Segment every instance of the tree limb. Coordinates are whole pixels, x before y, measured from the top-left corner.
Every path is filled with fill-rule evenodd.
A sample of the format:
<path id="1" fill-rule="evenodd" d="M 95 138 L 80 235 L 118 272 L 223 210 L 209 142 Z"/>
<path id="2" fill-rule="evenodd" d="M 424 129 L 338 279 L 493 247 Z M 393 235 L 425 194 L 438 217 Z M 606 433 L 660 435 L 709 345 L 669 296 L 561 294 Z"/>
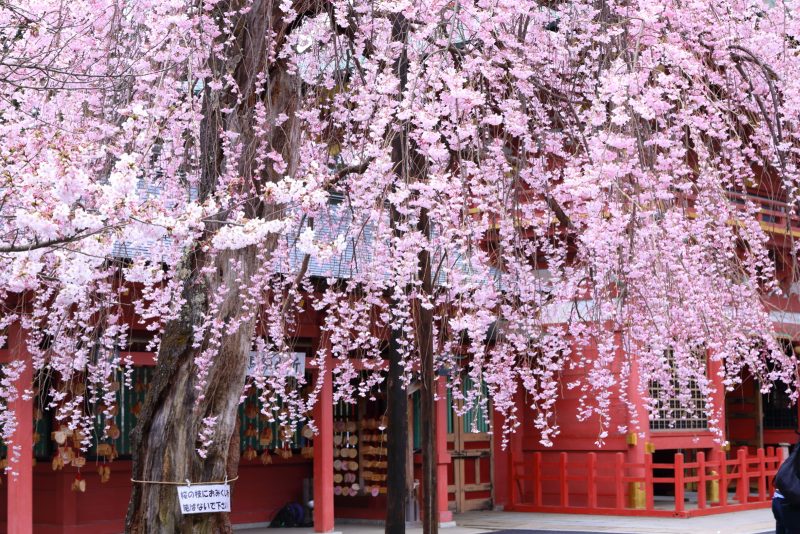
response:
<path id="1" fill-rule="evenodd" d="M 25 252 L 38 249 L 45 248 L 57 245 L 71 243 L 102 233 L 110 229 L 117 228 L 119 225 L 109 226 L 90 232 L 67 237 L 53 239 L 45 241 L 35 241 L 31 243 L 20 245 L 13 245 L 0 247 L 0 253 L 8 253 Z"/>

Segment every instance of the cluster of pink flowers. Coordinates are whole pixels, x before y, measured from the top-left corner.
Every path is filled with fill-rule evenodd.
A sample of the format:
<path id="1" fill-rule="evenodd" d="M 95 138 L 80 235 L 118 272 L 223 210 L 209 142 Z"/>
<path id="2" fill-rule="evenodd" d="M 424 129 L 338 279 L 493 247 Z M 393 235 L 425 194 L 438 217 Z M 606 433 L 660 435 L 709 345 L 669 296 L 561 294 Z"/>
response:
<path id="1" fill-rule="evenodd" d="M 772 194 L 791 221 L 799 199 L 800 17 L 793 1 L 769 8 L 764 2 L 739 0 L 562 2 L 547 8 L 531 1 L 284 1 L 279 5 L 292 33 L 273 36 L 250 118 L 256 146 L 244 146 L 235 120 L 204 126 L 203 101 L 241 93 L 234 74 L 218 76 L 210 64 L 235 60 L 233 17 L 214 20 L 214 0 L 197 9 L 172 0 L 27 1 L 0 6 L 0 76 L 4 81 L 0 115 L 0 327 L 19 314 L 26 326 L 32 366 L 58 378 L 45 394 L 59 421 L 89 437 L 95 407 L 114 403 L 114 374 L 133 365 L 118 355 L 136 324 L 157 334 L 152 347 L 182 308 L 187 255 L 199 251 L 209 258 L 229 258 L 230 277 L 213 296 L 194 332 L 199 396 L 226 336 L 248 327 L 257 353 L 279 355 L 251 368 L 266 413 L 289 427 L 308 417 L 321 385 L 303 391 L 304 379 L 290 374 L 291 343 L 299 317 L 311 308 L 324 313 L 322 332 L 330 344 L 313 359 L 321 368 L 332 355 L 336 399 L 370 398 L 383 380 L 385 337 L 393 331 L 404 363 L 406 384 L 418 379 L 417 308 L 434 311 L 434 356 L 461 410 L 495 410 L 504 416 L 503 435 L 531 423 L 549 445 L 559 433 L 556 411 L 565 386 L 578 392 L 578 418 L 596 422 L 598 440 L 644 425 L 635 409 L 640 396 L 652 415 L 675 398 L 687 413 L 702 409 L 721 439 L 717 384 L 733 389 L 746 370 L 767 390 L 774 382 L 796 394 L 796 358 L 783 353 L 770 311 L 793 302 L 791 276 L 797 250 L 789 240 L 774 240 L 762 224 L 762 200 L 748 193 Z M 269 69 L 285 69 L 294 77 L 299 109 L 293 118 L 269 109 Z M 0 435 L 10 441 L 16 421 L 6 406 L 16 395 L 17 365 L 4 367 L 0 394 Z M 220 169 L 211 189 L 202 180 L 201 148 L 207 128 L 219 128 Z M 269 140 L 291 120 L 300 123 L 289 156 L 271 148 Z M 198 438 L 200 455 L 209 449 L 216 418 L 209 414 Z M 249 273 L 235 253 L 255 246 L 259 269 Z M 420 253 L 429 253 L 433 292 L 423 287 Z M 278 207 L 266 217 L 254 217 L 247 207 L 257 200 Z M 632 408 L 627 423 L 612 418 L 616 398 Z M 232 314 L 225 304 L 234 293 L 244 304 Z M 699 407 L 688 392 L 698 387 L 707 401 Z M 398 166 L 395 140 L 407 140 Z M 477 387 L 463 389 L 461 369 Z M 521 413 L 517 401 L 525 391 L 528 407 Z M 707 374 L 709 359 L 720 380 Z M 85 381 L 85 393 L 68 386 Z"/>

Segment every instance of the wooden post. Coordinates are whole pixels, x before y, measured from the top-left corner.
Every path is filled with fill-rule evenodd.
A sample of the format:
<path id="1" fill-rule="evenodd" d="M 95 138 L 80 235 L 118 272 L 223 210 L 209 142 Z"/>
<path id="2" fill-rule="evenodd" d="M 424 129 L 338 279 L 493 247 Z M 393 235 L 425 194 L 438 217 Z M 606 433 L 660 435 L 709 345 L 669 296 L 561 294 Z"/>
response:
<path id="1" fill-rule="evenodd" d="M 744 504 L 748 502 L 749 484 L 749 478 L 747 474 L 747 452 L 746 448 L 740 448 L 737 452 L 737 459 L 739 466 L 739 483 L 737 489 L 737 497 L 740 504 Z"/>
<path id="2" fill-rule="evenodd" d="M 754 381 L 756 404 L 756 417 L 755 421 L 757 433 L 757 448 L 763 448 L 764 444 L 764 435 L 763 422 L 764 418 L 763 411 L 763 398 L 760 392 L 760 386 L 758 381 Z"/>
<path id="3" fill-rule="evenodd" d="M 568 456 L 568 452 L 561 452 L 559 455 L 559 476 L 560 498 L 560 505 L 563 507 L 569 507 L 568 483 L 567 476 Z"/>
<path id="4" fill-rule="evenodd" d="M 684 484 L 684 455 L 681 453 L 675 453 L 674 470 L 675 506 L 675 510 L 678 514 L 684 511 L 684 493 L 685 489 Z"/>
<path id="5" fill-rule="evenodd" d="M 628 465 L 627 471 L 628 479 L 626 484 L 627 498 L 627 505 L 634 509 L 653 509 L 652 492 L 652 470 L 649 466 L 648 459 L 652 450 L 650 443 L 650 429 L 647 423 L 649 415 L 644 402 L 635 402 L 635 415 L 643 425 L 637 429 L 631 428 L 635 440 L 629 445 L 625 454 L 625 461 Z M 640 399 L 646 392 L 640 379 L 639 362 L 623 350 L 620 343 L 617 353 L 617 358 L 622 362 L 628 362 L 630 366 L 630 374 L 627 382 L 627 393 L 629 399 Z M 616 333 L 615 339 L 621 335 Z M 649 458 L 651 464 L 653 458 Z"/>
<path id="6" fill-rule="evenodd" d="M 18 392 L 17 399 L 9 403 L 9 408 L 16 414 L 17 426 L 13 438 L 19 449 L 19 454 L 13 467 L 15 474 L 8 475 L 7 501 L 8 509 L 7 530 L 8 534 L 29 534 L 33 532 L 32 506 L 33 502 L 33 398 L 23 398 L 24 392 L 32 387 L 33 379 L 33 372 L 27 346 L 26 335 L 20 324 L 16 322 L 8 328 L 8 341 L 11 361 L 25 361 L 25 367 L 15 385 Z M 11 462 L 12 453 L 9 449 L 8 455 Z"/>
<path id="7" fill-rule="evenodd" d="M 447 414 L 450 407 L 447 402 L 447 391 L 445 377 L 439 377 L 436 382 L 438 400 L 436 402 L 436 439 L 437 471 L 437 485 L 438 515 L 440 524 L 453 521 L 453 516 L 448 505 L 448 479 L 447 475 L 448 467 L 451 462 L 451 457 L 447 450 Z"/>
<path id="8" fill-rule="evenodd" d="M 767 457 L 771 459 L 769 462 L 771 471 L 777 472 L 777 470 L 780 466 L 781 462 L 781 457 L 783 450 L 782 446 L 778 448 L 772 447 L 767 447 Z M 774 476 L 767 476 L 767 497 L 770 499 L 774 492 Z"/>
<path id="9" fill-rule="evenodd" d="M 615 471 L 614 475 L 615 485 L 615 508 L 621 510 L 625 508 L 625 498 L 624 483 L 623 479 L 624 475 L 624 465 L 625 455 L 621 451 L 615 454 Z"/>
<path id="10" fill-rule="evenodd" d="M 719 483 L 719 502 L 720 506 L 727 506 L 728 489 L 727 466 L 728 468 L 727 455 L 725 451 L 721 451 L 720 456 L 720 465 L 719 474 L 720 478 Z"/>
<path id="11" fill-rule="evenodd" d="M 758 469 L 758 479 L 757 483 L 758 491 L 758 499 L 764 501 L 762 500 L 766 500 L 766 478 L 765 457 L 763 448 L 757 449 Z"/>
<path id="12" fill-rule="evenodd" d="M 513 450 L 509 449 L 508 456 L 508 465 L 507 488 L 507 504 L 506 506 L 508 510 L 513 510 L 516 503 L 515 499 L 516 467 L 515 463 L 516 459 Z"/>
<path id="13" fill-rule="evenodd" d="M 588 507 L 591 509 L 597 508 L 597 498 L 596 475 L 596 453 L 590 452 L 587 459 L 587 481 L 588 503 Z"/>
<path id="14" fill-rule="evenodd" d="M 644 457 L 645 495 L 645 509 L 650 510 L 654 510 L 653 478 L 652 454 L 647 452 Z"/>
<path id="15" fill-rule="evenodd" d="M 541 507 L 543 503 L 542 465 L 542 453 L 538 451 L 533 454 L 533 460 L 534 464 L 533 468 L 534 480 L 534 503 L 536 507 Z"/>
<path id="16" fill-rule="evenodd" d="M 314 449 L 313 469 L 314 475 L 314 530 L 321 533 L 334 531 L 334 521 L 333 440 L 333 399 L 332 372 L 333 360 L 330 353 L 328 339 L 326 335 L 323 339 L 325 354 L 325 366 L 324 373 L 317 372 L 317 380 L 323 380 L 314 415 L 319 433 L 314 439 L 313 445 Z"/>
<path id="17" fill-rule="evenodd" d="M 706 506 L 706 494 L 707 490 L 706 485 L 707 484 L 706 475 L 705 454 L 702 450 L 697 453 L 697 462 L 698 466 L 697 470 L 698 474 L 698 508 L 703 510 Z"/>

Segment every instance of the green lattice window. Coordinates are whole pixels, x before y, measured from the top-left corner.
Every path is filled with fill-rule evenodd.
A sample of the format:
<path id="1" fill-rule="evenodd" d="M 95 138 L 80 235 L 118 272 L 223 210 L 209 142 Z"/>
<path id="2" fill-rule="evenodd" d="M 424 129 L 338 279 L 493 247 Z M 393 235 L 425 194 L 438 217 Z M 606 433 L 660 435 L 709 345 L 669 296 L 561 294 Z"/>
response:
<path id="1" fill-rule="evenodd" d="M 484 433 L 490 431 L 490 426 L 487 411 L 476 405 L 473 409 L 467 411 L 462 418 L 463 432 L 467 433 L 476 432 Z M 464 394 L 476 388 L 476 385 L 469 375 L 464 375 L 462 383 L 462 390 Z M 481 383 L 482 399 L 488 399 L 488 389 L 484 383 Z"/>
<path id="2" fill-rule="evenodd" d="M 452 408 L 453 399 L 452 392 L 451 388 L 447 388 L 446 392 L 447 412 L 447 433 L 450 434 L 454 433 L 454 420 L 455 414 Z"/>
<path id="3" fill-rule="evenodd" d="M 686 381 L 679 378 L 673 350 L 665 350 L 665 358 L 672 371 L 672 378 L 667 385 L 651 380 L 650 387 L 650 397 L 656 401 L 656 410 L 648 423 L 651 430 L 700 430 L 708 428 L 708 418 L 705 410 L 706 402 L 697 380 L 690 380 Z M 690 399 L 685 403 L 676 397 L 682 387 L 687 389 Z M 699 351 L 696 357 L 701 364 L 705 366 L 706 360 L 705 352 Z M 667 389 L 667 398 L 662 401 L 665 385 Z"/>
<path id="4" fill-rule="evenodd" d="M 490 428 L 489 414 L 485 413 L 480 407 L 476 406 L 469 410 L 461 417 L 462 431 L 465 433 L 471 433 L 474 431 L 482 433 L 489 432 Z M 452 391 L 449 387 L 447 390 L 447 404 L 450 408 L 447 412 L 447 430 L 448 434 L 453 434 L 455 427 L 455 421 L 456 415 L 454 409 L 452 409 L 453 399 Z M 465 373 L 462 378 L 461 387 L 462 394 L 466 395 L 467 393 L 475 388 L 475 382 Z M 488 399 L 488 389 L 485 384 L 481 384 L 483 398 Z"/>
<path id="5" fill-rule="evenodd" d="M 421 423 L 420 419 L 421 411 L 421 394 L 419 389 L 412 394 L 413 428 L 413 449 L 421 449 Z"/>
<path id="6" fill-rule="evenodd" d="M 294 450 L 298 450 L 307 446 L 308 440 L 301 435 L 303 425 L 298 425 L 286 445 L 282 438 L 282 432 L 278 421 L 270 422 L 266 416 L 260 412 L 264 405 L 259 399 L 257 393 L 250 388 L 244 402 L 239 406 L 240 430 L 240 448 L 242 452 L 250 448 L 260 451 L 268 449 L 281 449 L 285 445 Z"/>
<path id="7" fill-rule="evenodd" d="M 118 436 L 114 438 L 110 436 L 104 439 L 99 439 L 102 435 L 105 421 L 105 417 L 101 414 L 95 415 L 95 444 L 92 448 L 91 455 L 97 456 L 97 442 L 112 445 L 115 449 L 118 457 L 129 457 L 131 453 L 131 433 L 138 421 L 138 414 L 144 403 L 145 398 L 152 376 L 153 368 L 148 366 L 134 367 L 131 379 L 131 387 L 124 387 L 124 373 L 119 370 L 113 380 L 120 385 L 117 395 L 117 409 L 113 421 L 112 435 Z"/>

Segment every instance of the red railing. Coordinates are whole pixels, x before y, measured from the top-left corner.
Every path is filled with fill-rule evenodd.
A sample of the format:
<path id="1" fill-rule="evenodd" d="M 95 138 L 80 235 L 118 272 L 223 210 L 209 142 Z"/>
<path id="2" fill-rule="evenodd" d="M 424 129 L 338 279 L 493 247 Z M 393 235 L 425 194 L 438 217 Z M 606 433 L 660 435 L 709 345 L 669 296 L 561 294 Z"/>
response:
<path id="1" fill-rule="evenodd" d="M 515 511 L 688 517 L 741 510 L 768 507 L 773 493 L 772 480 L 783 459 L 782 449 L 757 449 L 755 455 L 749 455 L 745 448 L 738 450 L 734 458 L 728 459 L 721 454 L 709 461 L 701 450 L 692 462 L 686 462 L 683 453 L 675 453 L 673 463 L 654 463 L 652 454 L 646 454 L 642 463 L 626 463 L 624 453 L 574 453 L 548 453 L 536 452 L 524 455 L 522 461 L 511 453 L 508 509 Z"/>

